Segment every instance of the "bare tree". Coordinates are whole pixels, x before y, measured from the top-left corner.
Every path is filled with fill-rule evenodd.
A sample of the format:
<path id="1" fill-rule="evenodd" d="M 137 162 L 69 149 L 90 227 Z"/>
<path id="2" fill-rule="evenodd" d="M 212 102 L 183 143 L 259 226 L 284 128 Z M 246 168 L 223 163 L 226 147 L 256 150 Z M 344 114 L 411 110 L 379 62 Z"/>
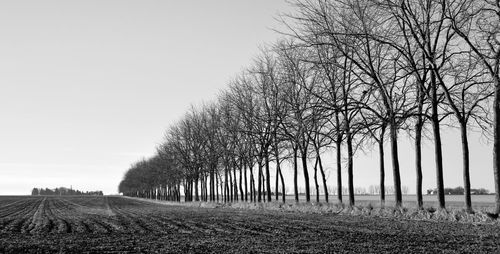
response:
<path id="1" fill-rule="evenodd" d="M 299 39 L 305 46 L 312 47 L 316 45 L 324 45 L 333 48 L 337 52 L 334 59 L 329 59 L 328 64 L 335 64 L 341 71 L 335 78 L 334 92 L 329 94 L 338 94 L 338 101 L 327 104 L 338 110 L 342 116 L 342 134 L 345 140 L 347 151 L 347 165 L 349 196 L 349 205 L 354 205 L 353 159 L 354 153 L 353 139 L 357 132 L 354 127 L 357 116 L 359 112 L 359 108 L 356 102 L 360 100 L 354 98 L 361 95 L 360 81 L 353 70 L 356 66 L 352 59 L 354 53 L 349 41 L 351 38 L 344 33 L 338 33 L 339 26 L 337 18 L 337 2 L 319 1 L 316 3 L 309 1 L 296 1 L 295 4 L 298 12 L 297 16 L 291 16 L 290 18 L 298 23 L 298 27 L 289 26 L 291 31 L 291 35 Z M 329 103 L 323 98 L 323 103 Z"/>
<path id="2" fill-rule="evenodd" d="M 465 0 L 455 2 L 449 10 L 447 16 L 451 23 L 451 27 L 468 47 L 487 72 L 490 80 L 493 84 L 494 101 L 493 104 L 493 162 L 494 180 L 496 195 L 496 214 L 500 213 L 500 145 L 499 141 L 500 129 L 500 49 L 500 42 L 498 38 L 500 34 L 500 1 L 486 0 L 475 1 Z"/>
<path id="3" fill-rule="evenodd" d="M 342 124 L 342 120 L 341 101 L 338 99 L 341 98 L 341 83 L 338 77 L 342 76 L 342 69 L 338 63 L 339 54 L 335 48 L 328 45 L 315 45 L 314 48 L 315 52 L 310 60 L 314 62 L 318 71 L 320 72 L 321 78 L 317 86 L 309 92 L 312 93 L 317 100 L 315 107 L 322 109 L 323 118 L 328 122 L 324 124 L 329 125 L 330 129 L 325 135 L 335 144 L 336 156 L 337 178 L 337 199 L 342 203 L 342 179 L 341 175 L 342 163 L 342 156 L 341 154 L 344 135 Z"/>
<path id="4" fill-rule="evenodd" d="M 428 80 L 422 80 L 423 75 L 415 73 L 419 83 L 428 85 L 424 90 L 431 107 L 431 113 L 429 118 L 432 125 L 434 136 L 434 148 L 436 168 L 436 181 L 438 192 L 438 200 L 440 208 L 445 208 L 443 167 L 440 122 L 443 118 L 439 108 L 442 101 L 442 96 L 440 85 L 443 73 L 443 68 L 448 62 L 450 54 L 449 49 L 449 44 L 453 38 L 454 34 L 448 25 L 445 17 L 447 10 L 447 1 L 442 0 L 438 1 L 424 0 L 411 1 L 407 0 L 386 0 L 378 2 L 383 4 L 390 11 L 386 12 L 394 18 L 406 41 L 407 53 L 411 51 L 408 47 L 415 46 L 418 51 L 414 51 L 425 59 L 425 67 L 429 72 Z M 406 55 L 406 60 L 411 62 L 411 67 L 414 68 L 419 64 Z M 417 163 L 417 173 L 419 173 L 418 167 Z M 399 48 L 401 53 L 403 48 Z"/>
<path id="5" fill-rule="evenodd" d="M 279 63 L 283 73 L 284 87 L 285 92 L 283 98 L 289 109 L 289 114 L 284 118 L 282 122 L 285 126 L 284 130 L 293 141 L 301 154 L 301 158 L 305 185 L 306 201 L 310 202 L 310 191 L 309 174 L 307 162 L 309 156 L 311 139 L 314 130 L 312 127 L 314 114 L 312 104 L 312 94 L 308 92 L 317 82 L 318 75 L 314 70 L 313 65 L 303 60 L 307 58 L 307 52 L 304 48 L 298 47 L 291 41 L 283 41 L 276 48 Z"/>

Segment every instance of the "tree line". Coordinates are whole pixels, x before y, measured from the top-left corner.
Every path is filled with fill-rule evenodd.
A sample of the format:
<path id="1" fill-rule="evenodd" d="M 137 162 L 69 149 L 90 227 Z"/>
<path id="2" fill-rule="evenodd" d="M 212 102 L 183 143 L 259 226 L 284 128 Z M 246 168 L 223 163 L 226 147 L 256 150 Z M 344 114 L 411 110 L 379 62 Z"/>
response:
<path id="1" fill-rule="evenodd" d="M 31 195 L 35 196 L 42 195 L 54 195 L 58 196 L 67 195 L 88 196 L 102 196 L 104 192 L 100 191 L 84 191 L 69 189 L 64 187 L 61 187 L 53 189 L 45 188 L 33 188 L 31 192 Z"/>
<path id="2" fill-rule="evenodd" d="M 459 186 L 460 187 L 450 188 L 445 188 L 444 191 L 447 195 L 464 195 L 465 191 L 465 190 L 463 187 Z M 475 195 L 487 195 L 489 194 L 489 190 L 482 188 L 478 188 L 480 189 L 471 189 L 471 193 Z M 438 190 L 436 189 L 428 189 L 427 192 L 428 195 L 432 195 L 436 194 Z"/>
<path id="3" fill-rule="evenodd" d="M 445 207 L 441 130 L 454 127 L 460 130 L 465 207 L 471 212 L 470 160 L 468 136 L 471 130 L 476 130 L 493 139 L 493 178 L 496 195 L 496 213 L 500 212 L 499 131 L 500 95 L 500 2 L 491 0 L 297 0 L 292 2 L 294 12 L 279 16 L 285 26 L 278 41 L 263 48 L 247 68 L 231 80 L 215 101 L 191 108 L 181 120 L 169 127 L 155 157 L 136 162 L 127 172 L 118 189 L 126 195 L 180 200 L 181 189 L 187 201 L 239 201 L 270 202 L 273 198 L 285 201 L 284 164 L 292 165 L 295 202 L 299 200 L 298 188 L 300 180 L 304 184 L 306 202 L 311 201 L 311 189 L 316 189 L 316 202 L 322 193 L 326 202 L 330 201 L 322 158 L 326 152 L 334 151 L 336 159 L 337 200 L 344 203 L 342 194 L 348 194 L 347 205 L 355 205 L 354 169 L 355 165 L 354 155 L 361 150 L 378 150 L 380 179 L 378 188 L 381 204 L 385 203 L 385 144 L 389 143 L 395 206 L 402 206 L 402 191 L 399 159 L 399 143 L 401 138 L 409 138 L 414 141 L 417 206 L 422 207 L 422 139 L 428 139 L 433 143 L 437 196 L 440 209 Z M 347 173 L 348 183 L 341 182 L 343 168 Z M 303 179 L 297 179 L 300 168 Z M 276 181 L 271 184 L 271 173 Z M 348 192 L 342 191 L 346 184 Z"/>

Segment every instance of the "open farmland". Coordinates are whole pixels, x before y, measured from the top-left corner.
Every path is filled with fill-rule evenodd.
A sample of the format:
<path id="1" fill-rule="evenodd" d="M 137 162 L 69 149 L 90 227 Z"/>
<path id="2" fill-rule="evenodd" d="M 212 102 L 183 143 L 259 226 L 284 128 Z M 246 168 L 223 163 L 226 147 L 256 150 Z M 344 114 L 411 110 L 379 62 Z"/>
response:
<path id="1" fill-rule="evenodd" d="M 165 205 L 126 198 L 109 196 L 111 197 L 0 197 L 0 253 L 83 252 L 115 253 L 120 252 L 198 252 L 202 253 L 209 252 L 301 252 L 312 253 L 329 251 L 350 252 L 427 252 L 437 250 L 453 252 L 492 252 L 500 250 L 499 225 L 414 221 L 329 214 L 307 214 L 295 212 L 291 213 L 259 210 L 245 210 L 218 208 L 201 208 L 178 205 Z"/>

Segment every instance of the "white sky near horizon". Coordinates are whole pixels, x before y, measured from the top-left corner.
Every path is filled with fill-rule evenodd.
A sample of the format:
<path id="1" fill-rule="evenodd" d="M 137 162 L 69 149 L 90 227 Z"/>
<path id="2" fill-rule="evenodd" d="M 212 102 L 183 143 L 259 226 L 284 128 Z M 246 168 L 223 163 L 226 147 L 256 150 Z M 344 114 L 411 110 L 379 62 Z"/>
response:
<path id="1" fill-rule="evenodd" d="M 138 1 L 121 0 L 107 1 L 0 1 L 0 131 L 0 195 L 28 195 L 33 187 L 53 188 L 63 186 L 81 190 L 101 190 L 108 194 L 117 193 L 117 187 L 123 175 L 130 165 L 141 158 L 153 155 L 167 127 L 179 120 L 192 104 L 197 104 L 214 99 L 221 89 L 259 53 L 259 45 L 276 41 L 280 36 L 270 28 L 280 27 L 275 18 L 279 12 L 288 12 L 292 9 L 286 2 L 277 0 L 157 1 L 146 0 Z M 470 135 L 472 188 L 483 187 L 493 191 L 491 145 L 476 133 Z M 446 187 L 462 186 L 461 148 L 459 131 L 443 129 L 443 144 Z M 358 152 L 354 161 L 355 186 L 378 185 L 378 151 Z M 400 150 L 402 183 L 414 194 L 415 178 L 412 144 L 402 132 Z M 432 142 L 424 142 L 424 190 L 435 186 L 433 147 Z M 329 172 L 329 183 L 332 187 L 336 182 L 335 168 L 332 156 L 335 151 L 329 151 L 324 163 Z M 392 171 L 388 144 L 386 150 L 386 184 L 392 186 Z M 290 191 L 292 181 L 287 177 Z M 348 183 L 344 169 L 344 183 Z"/>

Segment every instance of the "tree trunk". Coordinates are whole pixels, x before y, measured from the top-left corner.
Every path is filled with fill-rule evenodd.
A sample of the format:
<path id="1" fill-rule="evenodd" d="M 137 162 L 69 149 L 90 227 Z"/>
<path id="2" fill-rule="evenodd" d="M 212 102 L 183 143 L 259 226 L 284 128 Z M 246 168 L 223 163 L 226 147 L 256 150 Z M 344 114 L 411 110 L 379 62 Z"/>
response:
<path id="1" fill-rule="evenodd" d="M 202 191 L 202 196 L 201 200 L 206 202 L 207 201 L 207 197 L 206 193 L 207 195 L 206 189 L 207 191 L 207 178 L 205 174 L 203 174 L 203 179 L 202 177 L 203 181 L 202 188 L 201 193 Z"/>
<path id="2" fill-rule="evenodd" d="M 194 201 L 195 200 L 194 197 L 195 197 L 194 190 L 194 181 L 193 179 L 190 183 L 190 201 Z"/>
<path id="3" fill-rule="evenodd" d="M 224 189 L 224 202 L 228 202 L 229 200 L 229 189 L 230 191 L 228 184 L 229 186 L 228 175 L 228 169 L 226 165 L 225 168 L 225 172 Z"/>
<path id="4" fill-rule="evenodd" d="M 301 151 L 302 157 L 301 155 L 302 161 L 303 171 L 304 175 L 305 185 L 306 198 L 306 202 L 310 202 L 310 190 L 309 177 L 307 165 L 307 152 L 305 149 L 301 149 L 304 151 Z"/>
<path id="5" fill-rule="evenodd" d="M 194 189 L 195 195 L 195 201 L 199 201 L 200 200 L 199 195 L 199 178 L 198 175 L 195 179 Z"/>
<path id="6" fill-rule="evenodd" d="M 214 179 L 215 181 L 214 176 L 214 167 L 211 166 L 210 175 L 210 201 L 215 201 L 215 184 Z"/>
<path id="7" fill-rule="evenodd" d="M 436 179 L 437 183 L 438 195 L 439 208 L 444 209 L 445 207 L 444 184 L 443 174 L 442 157 L 442 153 L 441 140 L 439 127 L 439 123 L 436 123 L 436 121 L 433 121 L 433 127 L 435 143 L 435 156 L 436 156 L 435 160 L 436 166 Z"/>
<path id="8" fill-rule="evenodd" d="M 262 201 L 262 195 L 261 197 L 262 189 L 262 177 L 261 179 L 262 171 L 262 158 L 259 157 L 258 168 L 258 186 L 257 201 L 260 202 Z"/>
<path id="9" fill-rule="evenodd" d="M 265 160 L 264 163 L 261 178 L 262 176 L 262 200 L 263 202 L 267 202 L 267 189 L 266 185 L 267 183 L 267 179 L 265 173 Z"/>
<path id="10" fill-rule="evenodd" d="M 327 182 L 323 166 L 322 165 L 321 157 L 318 153 L 317 158 L 318 156 L 318 162 L 320 170 L 322 177 L 324 190 L 325 202 L 328 203 L 329 201 L 329 196 L 328 191 Z"/>
<path id="11" fill-rule="evenodd" d="M 317 170 L 318 164 L 318 159 L 317 157 L 315 162 L 314 169 L 314 178 L 316 194 L 316 202 L 319 203 L 319 186 L 317 177 L 317 173 L 318 169 Z"/>
<path id="12" fill-rule="evenodd" d="M 208 190 L 207 192 L 208 186 L 207 188 L 208 182 L 208 178 L 206 174 L 204 174 L 204 178 L 202 190 L 203 195 L 202 200 L 202 201 L 207 202 L 208 200 Z"/>
<path id="13" fill-rule="evenodd" d="M 220 174 L 216 173 L 215 172 L 215 176 L 216 184 L 215 182 L 216 198 L 217 202 L 219 202 L 219 179 L 218 175 Z"/>
<path id="14" fill-rule="evenodd" d="M 189 200 L 189 194 L 188 196 L 189 190 L 189 186 L 188 181 L 186 178 L 184 191 L 185 193 L 184 198 L 184 202 L 188 202 Z"/>
<path id="15" fill-rule="evenodd" d="M 298 183 L 298 157 L 297 159 L 298 154 L 297 147 L 293 147 L 293 153 L 294 153 L 293 157 L 294 163 L 293 162 L 294 170 L 294 188 L 295 202 L 299 202 Z"/>
<path id="16" fill-rule="evenodd" d="M 279 169 L 279 173 L 281 181 L 282 189 L 282 202 L 285 203 L 286 201 L 286 197 L 285 184 L 283 176 L 281 169 L 280 167 Z"/>
<path id="17" fill-rule="evenodd" d="M 190 200 L 191 202 L 194 201 L 194 180 L 190 181 Z"/>
<path id="18" fill-rule="evenodd" d="M 204 177 L 203 174 L 200 178 L 200 201 L 204 201 Z"/>
<path id="19" fill-rule="evenodd" d="M 266 179 L 266 187 L 267 197 L 267 201 L 270 202 L 272 201 L 271 184 L 270 174 L 269 155 L 268 148 L 266 148 L 265 151 L 265 161 Z"/>
<path id="20" fill-rule="evenodd" d="M 279 167 L 279 163 L 277 159 L 276 169 L 275 184 L 275 200 L 278 201 L 279 199 L 279 172 L 280 168 Z"/>
<path id="21" fill-rule="evenodd" d="M 250 191 L 249 193 L 250 197 L 250 201 L 253 202 L 254 200 L 254 182 L 253 169 L 253 165 L 247 165 L 249 166 L 248 169 L 250 173 L 249 186 Z"/>
<path id="22" fill-rule="evenodd" d="M 339 138 L 336 143 L 336 150 L 337 174 L 337 198 L 340 203 L 342 203 L 342 184 L 341 165 L 341 141 Z"/>
<path id="23" fill-rule="evenodd" d="M 397 207 L 401 207 L 402 205 L 402 198 L 401 185 L 400 172 L 398 152 L 397 129 L 394 118 L 391 120 L 390 129 L 391 146 L 393 169 L 394 188 L 395 194 L 395 206 Z"/>
<path id="24" fill-rule="evenodd" d="M 229 181 L 229 189 L 228 193 L 229 195 L 229 199 L 232 203 L 234 199 L 234 197 L 233 193 L 234 195 L 233 179 L 231 171 L 231 169 L 228 169 Z"/>
<path id="25" fill-rule="evenodd" d="M 349 204 L 351 207 L 355 205 L 354 189 L 353 178 L 353 154 L 352 139 L 351 135 L 348 131 L 346 134 L 346 139 L 348 158 L 348 180 L 349 200 Z"/>
<path id="26" fill-rule="evenodd" d="M 233 171 L 234 179 L 233 177 L 234 182 L 234 186 L 233 184 L 234 190 L 234 201 L 238 201 L 238 187 L 237 172 L 237 168 L 236 163 L 237 165 L 236 161 L 233 165 L 234 165 Z"/>
<path id="27" fill-rule="evenodd" d="M 276 173 L 275 192 L 275 198 L 277 202 L 279 199 L 279 176 L 281 175 L 280 162 L 278 146 L 277 138 L 276 137 L 276 133 L 274 136 L 274 142 L 275 140 L 274 147 L 274 153 L 276 161 Z"/>
<path id="28" fill-rule="evenodd" d="M 209 177 L 206 173 L 205 178 L 205 201 L 209 201 L 209 187 L 208 183 L 209 181 Z"/>
<path id="29" fill-rule="evenodd" d="M 176 188 L 177 199 L 180 203 L 181 201 L 181 195 L 180 188 L 180 184 L 179 182 Z"/>
<path id="30" fill-rule="evenodd" d="M 380 203 L 382 208 L 386 207 L 385 206 L 385 164 L 384 157 L 385 159 L 384 152 L 384 130 L 382 130 L 382 134 L 380 136 L 378 144 L 379 144 L 379 157 L 380 177 Z"/>
<path id="31" fill-rule="evenodd" d="M 240 161 L 239 170 L 240 168 L 239 177 L 239 185 L 241 201 L 242 201 L 246 200 L 243 198 L 245 198 L 245 194 L 243 190 L 243 162 Z"/>
<path id="32" fill-rule="evenodd" d="M 224 200 L 226 198 L 225 194 L 226 190 L 224 182 L 223 184 L 222 176 L 219 176 L 220 182 L 220 188 L 221 200 Z"/>
<path id="33" fill-rule="evenodd" d="M 247 176 L 247 164 L 245 160 L 243 167 L 244 173 L 244 200 L 247 201 L 248 201 L 248 193 Z"/>
<path id="34" fill-rule="evenodd" d="M 255 192 L 255 181 L 253 171 L 253 165 L 249 167 L 250 173 L 250 199 L 253 203 L 254 202 L 256 201 Z"/>
<path id="35" fill-rule="evenodd" d="M 184 202 L 189 202 L 190 200 L 190 194 L 189 196 L 190 191 L 190 187 L 189 180 L 186 180 L 186 188 L 185 193 Z"/>
<path id="36" fill-rule="evenodd" d="M 462 147 L 463 161 L 463 170 L 464 190 L 464 194 L 466 209 L 467 212 L 472 212 L 471 193 L 470 178 L 469 155 L 469 146 L 468 141 L 466 124 L 464 120 L 460 121 Z"/>
<path id="37" fill-rule="evenodd" d="M 436 178 L 438 194 L 438 201 L 440 210 L 445 208 L 444 184 L 443 173 L 442 152 L 442 148 L 440 131 L 438 110 L 437 85 L 435 74 L 433 70 L 431 73 L 431 80 L 432 100 L 431 98 L 432 106 L 432 114 L 431 118 L 432 122 L 434 137 L 435 158 L 436 170 Z"/>
<path id="38" fill-rule="evenodd" d="M 417 123 L 415 126 L 415 157 L 416 179 L 416 185 L 417 207 L 420 209 L 424 208 L 423 207 L 422 183 L 423 180 L 422 175 L 422 153 L 421 149 L 422 129 L 422 125 L 423 125 L 421 116 L 418 116 Z"/>
<path id="39" fill-rule="evenodd" d="M 493 159 L 494 181 L 496 194 L 495 198 L 496 204 L 496 213 L 499 214 L 500 212 L 500 155 L 499 157 L 500 149 L 500 143 L 499 145 L 500 139 L 499 135 L 500 133 L 500 81 L 497 76 L 495 79 L 495 86 L 496 92 L 495 90 L 494 107 L 494 136 L 493 155 Z"/>

